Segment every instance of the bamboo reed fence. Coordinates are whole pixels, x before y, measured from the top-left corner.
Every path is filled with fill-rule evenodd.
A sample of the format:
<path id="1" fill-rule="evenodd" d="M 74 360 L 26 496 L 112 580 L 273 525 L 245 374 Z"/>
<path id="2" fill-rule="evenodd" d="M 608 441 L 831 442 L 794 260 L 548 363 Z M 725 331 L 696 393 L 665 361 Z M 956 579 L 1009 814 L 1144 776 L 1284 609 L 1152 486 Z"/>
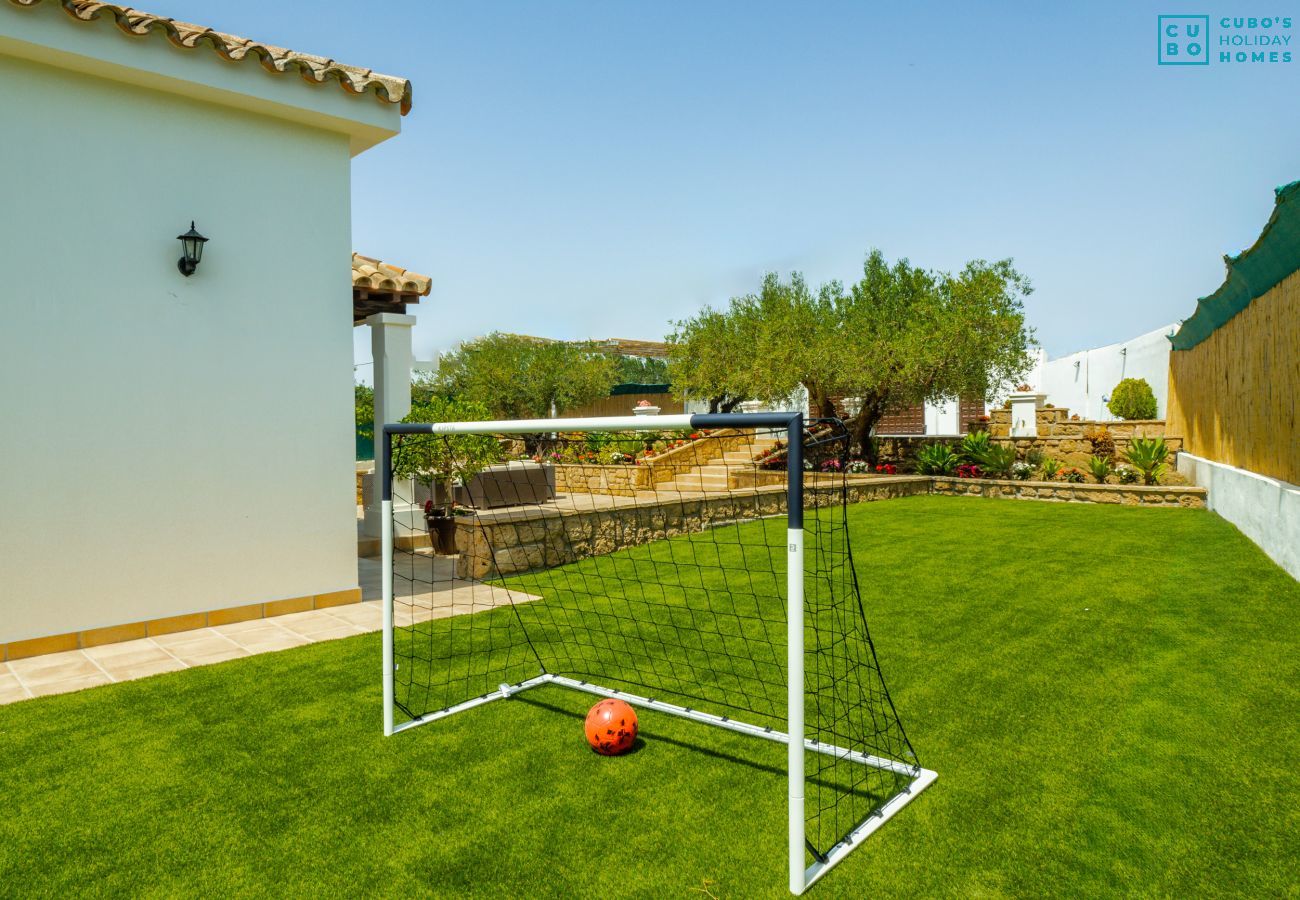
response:
<path id="1" fill-rule="evenodd" d="M 1259 297 L 1191 349 L 1171 352 L 1167 432 L 1183 438 L 1185 450 L 1195 455 L 1293 483 L 1300 483 L 1300 421 L 1296 402 L 1300 391 L 1300 271 L 1295 271 Z"/>

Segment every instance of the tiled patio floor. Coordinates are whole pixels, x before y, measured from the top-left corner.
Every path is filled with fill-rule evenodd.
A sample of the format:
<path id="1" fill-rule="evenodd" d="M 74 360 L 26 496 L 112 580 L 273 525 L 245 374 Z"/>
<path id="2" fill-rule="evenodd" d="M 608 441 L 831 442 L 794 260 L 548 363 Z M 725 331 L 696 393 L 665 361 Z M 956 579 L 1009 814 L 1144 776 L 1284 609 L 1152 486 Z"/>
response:
<path id="1" fill-rule="evenodd" d="M 380 630 L 383 622 L 379 602 L 381 571 L 378 559 L 360 559 L 357 566 L 364 599 L 361 603 L 266 618 L 0 663 L 0 704 L 123 681 Z M 398 575 L 393 590 L 403 601 L 394 611 L 397 626 L 481 610 L 504 604 L 538 599 L 530 595 L 451 578 L 452 560 L 439 559 L 432 568 L 437 583 L 421 585 L 427 589 L 412 591 L 410 582 Z"/>

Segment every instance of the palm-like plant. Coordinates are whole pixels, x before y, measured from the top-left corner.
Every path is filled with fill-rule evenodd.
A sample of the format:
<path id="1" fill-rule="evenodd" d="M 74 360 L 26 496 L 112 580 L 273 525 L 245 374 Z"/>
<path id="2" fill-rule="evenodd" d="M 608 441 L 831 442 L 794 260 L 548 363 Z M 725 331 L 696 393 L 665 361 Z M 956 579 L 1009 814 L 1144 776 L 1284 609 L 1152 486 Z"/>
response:
<path id="1" fill-rule="evenodd" d="M 980 464 L 980 457 L 989 450 L 992 445 L 989 433 L 984 431 L 967 433 L 958 446 L 957 455 L 962 462 Z"/>
<path id="2" fill-rule="evenodd" d="M 1106 456 L 1096 455 L 1091 457 L 1089 464 L 1090 472 L 1093 478 L 1100 484 L 1104 484 L 1113 471 L 1113 466 L 1111 462 Z"/>
<path id="3" fill-rule="evenodd" d="M 1145 485 L 1156 485 L 1166 471 L 1169 451 L 1163 438 L 1134 438 L 1130 442 L 1126 455 L 1127 461 L 1142 474 Z"/>
<path id="4" fill-rule="evenodd" d="M 1016 461 L 1016 453 L 1013 447 L 1006 445 L 992 445 L 982 451 L 976 460 L 982 471 L 988 475 L 1005 477 L 1010 475 L 1012 467 Z"/>
<path id="5" fill-rule="evenodd" d="M 1050 458 L 1045 458 L 1042 462 L 1040 468 L 1046 480 L 1053 480 L 1061 472 L 1063 465 L 1060 461 Z"/>
<path id="6" fill-rule="evenodd" d="M 921 474 L 934 475 L 951 475 L 956 469 L 961 460 L 949 447 L 943 444 L 931 444 L 920 447 L 916 454 L 917 469 Z"/>

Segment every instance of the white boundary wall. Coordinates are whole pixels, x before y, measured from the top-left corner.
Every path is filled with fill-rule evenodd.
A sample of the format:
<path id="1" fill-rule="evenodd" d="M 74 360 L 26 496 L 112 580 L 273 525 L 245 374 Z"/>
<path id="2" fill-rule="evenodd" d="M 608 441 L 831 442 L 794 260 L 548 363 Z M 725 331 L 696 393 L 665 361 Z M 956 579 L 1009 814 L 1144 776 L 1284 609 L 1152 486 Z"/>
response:
<path id="1" fill-rule="evenodd" d="M 1122 378 L 1143 378 L 1150 384 L 1157 401 L 1157 419 L 1166 416 L 1170 346 L 1168 338 L 1178 326 L 1171 324 L 1122 342 L 1091 349 L 1049 360 L 1043 351 L 1027 379 L 1035 391 L 1047 394 L 1046 402 L 1058 407 L 1065 407 L 1089 420 L 1113 420 L 1105 401 Z"/>
<path id="2" fill-rule="evenodd" d="M 1182 452 L 1178 454 L 1177 465 L 1180 473 L 1208 490 L 1208 507 L 1233 524 L 1292 576 L 1300 580 L 1300 486 Z"/>

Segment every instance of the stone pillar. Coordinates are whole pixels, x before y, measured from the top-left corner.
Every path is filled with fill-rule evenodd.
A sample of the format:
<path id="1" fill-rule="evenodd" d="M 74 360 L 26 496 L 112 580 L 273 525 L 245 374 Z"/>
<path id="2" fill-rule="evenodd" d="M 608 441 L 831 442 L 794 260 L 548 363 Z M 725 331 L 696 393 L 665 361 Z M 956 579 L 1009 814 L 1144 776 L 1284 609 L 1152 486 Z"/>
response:
<path id="1" fill-rule="evenodd" d="M 1037 437 L 1037 410 L 1045 405 L 1046 393 L 1018 392 L 1010 394 L 1011 416 L 1010 437 Z"/>
<path id="2" fill-rule="evenodd" d="M 398 422 L 410 412 L 411 370 L 413 361 L 411 330 L 416 321 L 415 316 L 393 313 L 376 313 L 364 320 L 371 330 L 373 367 L 376 460 L 382 451 L 382 424 Z M 380 501 L 381 487 L 377 476 L 369 479 L 364 516 L 363 533 L 373 537 L 380 534 Z"/>

